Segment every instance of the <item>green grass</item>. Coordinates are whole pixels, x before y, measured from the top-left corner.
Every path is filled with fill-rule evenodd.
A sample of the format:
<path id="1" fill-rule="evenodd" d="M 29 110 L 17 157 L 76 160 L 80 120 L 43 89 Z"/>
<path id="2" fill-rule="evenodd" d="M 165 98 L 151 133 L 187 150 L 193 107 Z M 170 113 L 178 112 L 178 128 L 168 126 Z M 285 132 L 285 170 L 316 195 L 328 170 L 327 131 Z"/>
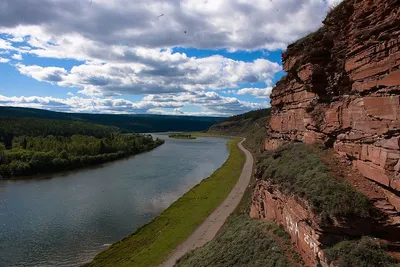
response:
<path id="1" fill-rule="evenodd" d="M 288 254 L 292 256 L 296 255 L 290 248 L 290 237 L 281 227 L 274 223 L 266 222 L 256 219 L 252 219 L 245 215 L 239 215 L 235 214 L 230 216 L 224 226 L 213 240 L 202 247 L 188 253 L 177 262 L 176 267 L 214 267 L 212 266 L 225 267 L 243 266 L 252 267 L 264 266 L 277 267 L 281 267 L 294 266 L 287 256 Z M 278 237 L 280 242 L 276 241 Z"/>
<path id="2" fill-rule="evenodd" d="M 208 178 L 204 180 L 175 202 L 158 217 L 129 236 L 114 244 L 108 249 L 96 256 L 92 262 L 84 266 L 126 266 L 145 267 L 156 266 L 164 261 L 171 252 L 190 235 L 219 204 L 225 199 L 236 183 L 240 175 L 245 159 L 245 154 L 236 146 L 240 139 L 235 139 L 228 142 L 228 146 L 230 150 L 230 154 L 226 162 Z"/>
<path id="3" fill-rule="evenodd" d="M 321 151 L 317 147 L 303 144 L 292 144 L 280 148 L 273 152 L 264 152 L 259 159 L 257 176 L 264 180 L 268 180 L 277 185 L 287 194 L 294 194 L 308 201 L 313 212 L 320 215 L 321 223 L 330 223 L 335 219 L 339 219 L 353 217 L 368 218 L 374 214 L 373 206 L 370 200 L 364 195 L 357 191 L 350 185 L 345 182 L 335 179 L 328 168 L 322 160 L 320 155 Z"/>
<path id="4" fill-rule="evenodd" d="M 239 204 L 235 210 L 230 216 L 216 236 L 212 241 L 201 247 L 184 255 L 178 262 L 175 267 L 199 267 L 208 266 L 213 267 L 248 266 L 304 266 L 301 256 L 292 249 L 291 245 L 290 236 L 284 231 L 283 227 L 273 222 L 266 222 L 256 219 L 251 219 L 249 216 L 251 201 L 251 195 L 254 187 L 255 181 L 253 176 Z M 260 129 L 255 129 L 244 143 L 244 146 L 251 151 L 257 151 L 264 141 L 265 135 L 265 130 L 262 126 Z"/>
<path id="5" fill-rule="evenodd" d="M 360 240 L 346 241 L 341 242 L 326 250 L 325 249 L 325 254 L 329 261 L 335 262 L 335 266 L 342 267 L 354 266 L 361 267 L 373 267 L 377 266 L 381 267 L 385 267 L 400 266 L 396 264 L 396 260 L 390 257 L 387 253 L 387 248 L 372 238 L 368 237 L 362 237 Z"/>

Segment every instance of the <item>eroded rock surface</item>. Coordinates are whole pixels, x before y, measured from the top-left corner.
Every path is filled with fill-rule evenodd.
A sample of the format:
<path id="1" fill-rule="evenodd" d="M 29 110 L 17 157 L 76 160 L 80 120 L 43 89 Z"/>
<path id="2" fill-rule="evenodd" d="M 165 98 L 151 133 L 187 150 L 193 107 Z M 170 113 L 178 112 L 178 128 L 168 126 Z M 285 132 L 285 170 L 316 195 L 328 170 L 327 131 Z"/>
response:
<path id="1" fill-rule="evenodd" d="M 276 86 L 271 94 L 272 115 L 269 127 L 271 139 L 266 140 L 265 150 L 274 149 L 288 141 L 296 141 L 308 143 L 322 142 L 350 160 L 363 175 L 398 193 L 400 189 L 400 29 L 400 2 L 396 0 L 347 0 L 327 16 L 321 29 L 290 46 L 283 55 L 284 68 L 287 74 Z"/>
<path id="2" fill-rule="evenodd" d="M 351 221 L 325 228 L 320 225 L 303 200 L 284 194 L 266 181 L 258 181 L 252 197 L 251 216 L 281 223 L 289 233 L 308 266 L 329 266 L 322 251 L 327 246 L 346 236 L 371 235 L 387 240 L 393 251 L 400 252 L 400 244 L 396 243 L 400 238 L 400 2 L 396 0 L 346 0 L 327 16 L 321 29 L 289 46 L 282 58 L 287 75 L 278 82 L 271 95 L 272 114 L 268 125 L 269 133 L 264 146 L 264 150 L 273 150 L 286 143 L 293 142 L 302 142 L 310 144 L 320 142 L 333 149 L 362 174 L 359 178 L 372 184 L 365 193 L 385 216 L 383 221 L 371 221 L 366 223 Z"/>

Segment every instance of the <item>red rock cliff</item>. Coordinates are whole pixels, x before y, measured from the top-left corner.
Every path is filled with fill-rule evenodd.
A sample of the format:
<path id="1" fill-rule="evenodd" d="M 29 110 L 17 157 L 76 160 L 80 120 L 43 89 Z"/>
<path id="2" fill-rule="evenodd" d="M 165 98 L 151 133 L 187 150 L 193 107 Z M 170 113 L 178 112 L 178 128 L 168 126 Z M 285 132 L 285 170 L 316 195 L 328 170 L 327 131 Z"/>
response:
<path id="1" fill-rule="evenodd" d="M 269 127 L 271 138 L 265 141 L 265 150 L 271 150 L 288 141 L 298 141 L 308 143 L 321 141 L 352 161 L 354 166 L 366 177 L 375 181 L 395 193 L 400 191 L 400 76 L 400 0 L 348 0 L 340 5 L 328 15 L 321 29 L 289 46 L 282 57 L 287 75 L 277 85 L 271 94 L 272 115 Z M 393 203 L 400 212 L 400 199 L 389 193 Z"/>

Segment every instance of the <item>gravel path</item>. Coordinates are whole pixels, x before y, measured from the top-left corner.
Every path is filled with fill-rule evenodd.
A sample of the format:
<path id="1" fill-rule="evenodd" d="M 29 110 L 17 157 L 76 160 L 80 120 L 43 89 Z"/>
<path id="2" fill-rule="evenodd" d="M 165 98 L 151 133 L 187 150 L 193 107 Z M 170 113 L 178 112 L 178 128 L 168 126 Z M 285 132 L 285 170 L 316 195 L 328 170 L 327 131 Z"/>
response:
<path id="1" fill-rule="evenodd" d="M 173 267 L 178 259 L 191 250 L 202 246 L 213 239 L 230 214 L 232 213 L 239 203 L 250 181 L 252 173 L 253 163 L 253 158 L 250 152 L 241 145 L 245 139 L 243 139 L 238 145 L 240 149 L 246 154 L 246 160 L 239 179 L 236 185 L 219 207 L 195 230 L 188 239 L 178 246 L 165 262 L 160 267 Z"/>

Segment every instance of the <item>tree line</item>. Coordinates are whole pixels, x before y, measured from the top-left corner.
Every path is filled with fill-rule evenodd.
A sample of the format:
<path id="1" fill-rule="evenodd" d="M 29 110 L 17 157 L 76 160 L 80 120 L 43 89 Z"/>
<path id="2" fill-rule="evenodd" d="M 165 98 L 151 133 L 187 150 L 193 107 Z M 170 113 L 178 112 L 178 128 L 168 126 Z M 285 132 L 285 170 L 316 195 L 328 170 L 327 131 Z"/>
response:
<path id="1" fill-rule="evenodd" d="M 151 135 L 128 133 L 121 133 L 117 128 L 101 126 L 93 124 L 78 122 L 41 119 L 10 119 L 8 124 L 6 119 L 2 118 L 0 121 L 0 138 L 2 138 L 0 144 L 0 173 L 1 177 L 6 178 L 32 175 L 44 172 L 53 172 L 82 167 L 101 163 L 150 150 L 164 143 L 164 141 L 157 138 L 154 140 Z"/>
<path id="2" fill-rule="evenodd" d="M 92 136 L 100 138 L 104 137 L 108 137 L 112 134 L 122 132 L 124 132 L 119 128 L 78 121 L 49 119 L 29 118 L 25 118 L 4 116 L 0 116 L 0 142 L 4 143 L 6 147 L 11 147 L 13 138 L 17 136 L 41 136 L 45 137 L 49 135 L 60 136 L 85 135 Z"/>

